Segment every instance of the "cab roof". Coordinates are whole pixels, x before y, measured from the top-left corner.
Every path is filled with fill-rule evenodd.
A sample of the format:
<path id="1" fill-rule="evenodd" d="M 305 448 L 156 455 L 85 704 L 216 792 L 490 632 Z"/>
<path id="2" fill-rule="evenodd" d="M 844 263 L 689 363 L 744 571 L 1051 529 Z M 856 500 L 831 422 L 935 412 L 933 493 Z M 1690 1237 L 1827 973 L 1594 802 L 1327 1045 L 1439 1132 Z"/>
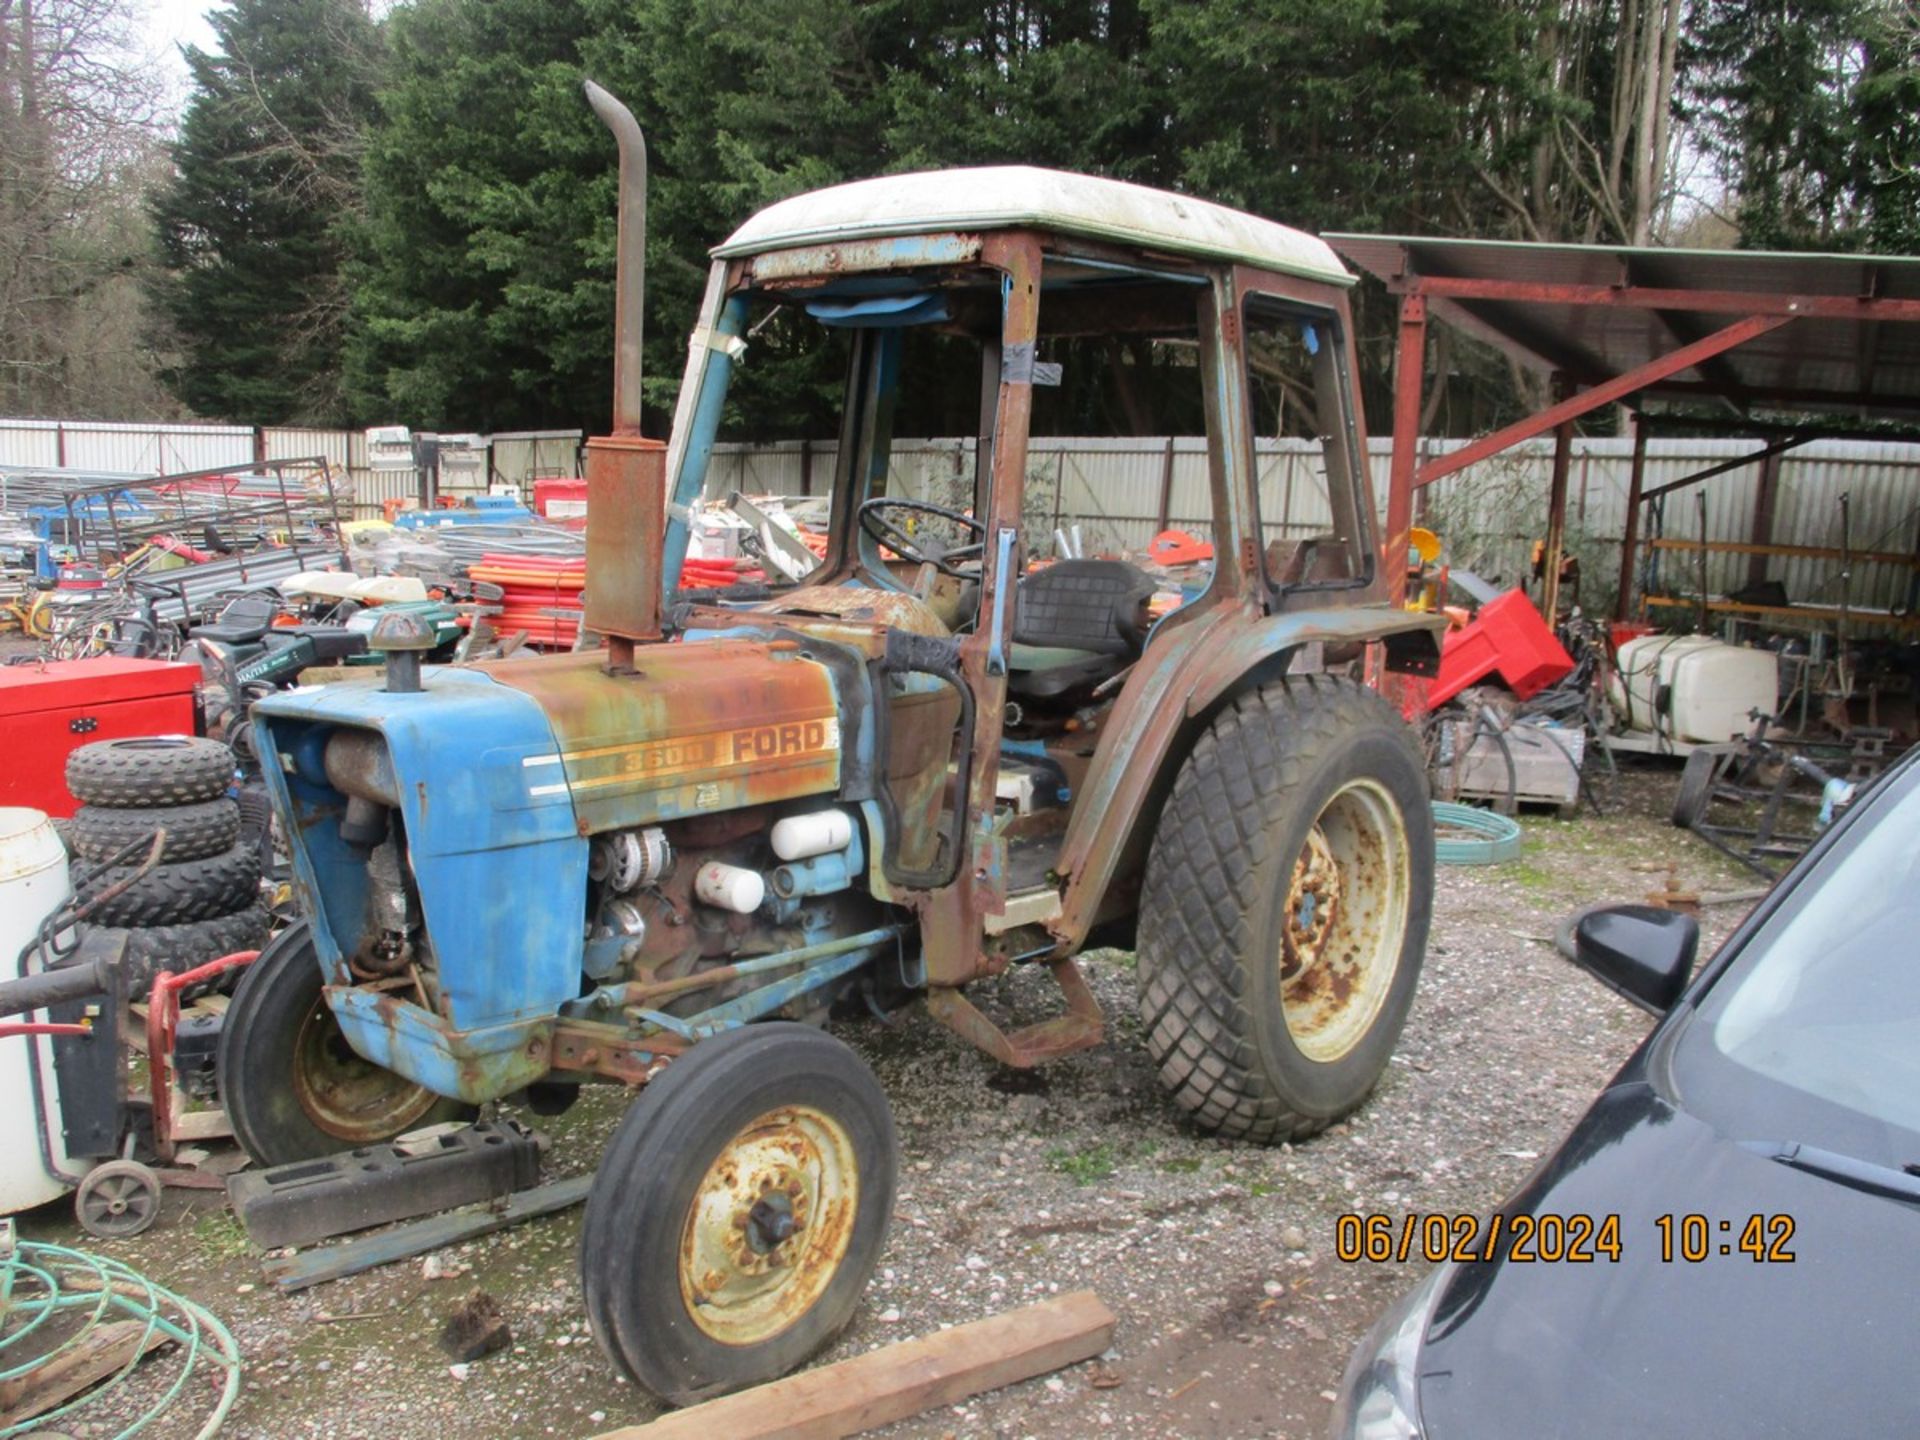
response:
<path id="1" fill-rule="evenodd" d="M 1309 234 L 1204 200 L 1106 178 L 1025 166 L 1000 166 L 921 172 L 858 181 L 791 197 L 757 212 L 711 253 L 717 258 L 733 258 L 786 249 L 896 236 L 1020 228 L 1051 231 L 1210 260 L 1230 260 L 1344 286 L 1354 281 L 1330 247 Z"/>

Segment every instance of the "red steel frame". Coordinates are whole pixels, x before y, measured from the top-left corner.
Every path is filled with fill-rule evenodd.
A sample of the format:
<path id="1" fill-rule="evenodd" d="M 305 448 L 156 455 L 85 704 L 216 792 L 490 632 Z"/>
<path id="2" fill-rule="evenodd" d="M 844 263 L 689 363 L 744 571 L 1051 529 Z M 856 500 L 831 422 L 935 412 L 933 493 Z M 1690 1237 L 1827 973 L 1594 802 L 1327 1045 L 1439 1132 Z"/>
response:
<path id="1" fill-rule="evenodd" d="M 1672 377 L 1800 318 L 1920 322 L 1920 301 L 1825 295 L 1808 295 L 1532 282 L 1404 274 L 1389 281 L 1389 289 L 1399 296 L 1399 324 L 1395 360 L 1393 441 L 1382 558 L 1396 604 L 1403 600 L 1414 491 L 1551 430 L 1556 440 L 1547 529 L 1543 610 L 1550 617 L 1556 612 L 1565 517 L 1566 477 L 1575 418 L 1652 388 L 1726 395 L 1724 386 L 1675 381 Z M 1588 388 L 1576 390 L 1574 377 L 1555 372 L 1555 404 L 1447 455 L 1421 464 L 1419 424 L 1425 387 L 1425 341 L 1430 308 L 1464 300 L 1609 307 L 1741 317 L 1715 332 Z M 1618 612 L 1624 618 L 1630 593 L 1646 454 L 1647 427 L 1636 409 L 1631 477 L 1620 573 Z M 1767 456 L 1762 452 L 1718 468 L 1733 468 Z M 1782 394 L 1770 397 L 1787 404 L 1800 397 Z M 1718 470 L 1687 477 L 1690 484 Z"/>

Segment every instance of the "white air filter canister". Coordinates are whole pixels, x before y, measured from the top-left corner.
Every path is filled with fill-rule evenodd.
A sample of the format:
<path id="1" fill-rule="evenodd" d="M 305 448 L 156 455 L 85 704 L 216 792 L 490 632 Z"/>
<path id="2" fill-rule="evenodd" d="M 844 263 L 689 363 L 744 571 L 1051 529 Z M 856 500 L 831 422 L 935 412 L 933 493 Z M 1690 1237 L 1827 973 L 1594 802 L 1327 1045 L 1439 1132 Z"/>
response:
<path id="1" fill-rule="evenodd" d="M 708 904 L 742 914 L 749 914 L 757 910 L 765 898 L 766 884 L 764 877 L 757 872 L 719 862 L 707 862 L 695 874 L 694 889 L 698 898 Z"/>
<path id="2" fill-rule="evenodd" d="M 773 851 L 781 860 L 794 861 L 844 849 L 850 844 L 853 832 L 851 816 L 843 810 L 834 809 L 798 816 L 791 816 L 774 823 L 770 837 Z"/>

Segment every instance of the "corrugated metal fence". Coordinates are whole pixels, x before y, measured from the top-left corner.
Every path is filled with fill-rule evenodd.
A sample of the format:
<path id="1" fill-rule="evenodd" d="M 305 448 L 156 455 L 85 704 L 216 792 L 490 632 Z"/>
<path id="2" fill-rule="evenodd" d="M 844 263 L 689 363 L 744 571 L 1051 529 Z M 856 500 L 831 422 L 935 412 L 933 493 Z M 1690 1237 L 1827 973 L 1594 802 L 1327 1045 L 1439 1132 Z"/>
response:
<path id="1" fill-rule="evenodd" d="M 1028 524 L 1080 525 L 1088 549 L 1142 548 L 1165 520 L 1179 529 L 1206 525 L 1208 513 L 1204 443 L 1199 437 L 1042 438 L 1030 442 Z M 1846 542 L 1851 550 L 1912 553 L 1920 543 L 1920 444 L 1829 440 L 1806 445 L 1781 457 L 1773 536 L 1775 543 L 1838 549 L 1842 546 L 1841 496 L 1849 497 Z M 1516 579 L 1544 525 L 1552 442 L 1543 438 L 1435 484 L 1422 498 L 1424 520 L 1446 537 L 1450 559 L 1495 579 Z M 171 473 L 253 460 L 256 432 L 246 427 L 0 420 L 0 464 Z M 1569 546 L 1586 566 L 1586 596 L 1596 600 L 1612 592 L 1624 522 L 1632 442 L 1624 438 L 1575 440 L 1569 483 Z M 708 484 L 709 498 L 729 493 L 824 494 L 830 485 L 836 450 L 830 442 L 717 446 Z M 1655 501 L 1641 533 L 1694 540 L 1710 540 L 1749 541 L 1759 484 L 1757 463 Z M 1269 536 L 1321 534 L 1329 520 L 1319 446 L 1299 439 L 1261 442 L 1261 506 Z M 352 476 L 357 514 L 378 516 L 382 500 L 411 492 L 406 478 L 370 471 L 361 433 L 277 428 L 258 432 L 267 459 L 323 455 Z M 971 439 L 902 439 L 895 444 L 890 483 L 895 493 L 964 505 L 970 497 L 975 445 Z M 492 437 L 491 472 L 525 486 L 536 474 L 577 474 L 577 442 L 570 431 Z M 1649 444 L 1645 483 L 1649 491 L 1719 461 L 1756 453 L 1762 442 L 1749 439 L 1670 439 Z M 1775 557 L 1765 567 L 1797 602 L 1838 600 L 1842 564 L 1836 559 Z M 1855 562 L 1850 601 L 1867 607 L 1903 605 L 1911 572 L 1903 565 Z M 1670 587 L 1689 593 L 1700 583 L 1697 555 L 1667 550 L 1652 558 Z M 1736 589 L 1749 577 L 1748 556 L 1709 556 L 1705 579 L 1715 593 Z M 1384 503 L 1390 445 L 1374 440 L 1370 454 L 1376 496 Z M 1465 440 L 1424 441 L 1425 455 L 1447 454 Z"/>
<path id="2" fill-rule="evenodd" d="M 365 432 L 291 427 L 253 427 L 198 424 L 129 424 L 83 421 L 0 419 L 0 465 L 137 475 L 175 474 L 254 462 L 324 457 L 333 469 L 350 477 L 356 517 L 379 518 L 385 501 L 414 495 L 417 485 L 409 472 L 370 469 Z M 493 436 L 487 453 L 492 477 L 527 487 L 537 475 L 578 475 L 579 432 L 556 431 Z"/>
<path id="3" fill-rule="evenodd" d="M 1203 441 L 1196 437 L 1123 439 L 1035 438 L 1029 448 L 1029 523 L 1080 524 L 1088 549 L 1143 548 L 1160 527 L 1162 495 L 1167 523 L 1179 529 L 1205 525 L 1209 514 Z M 1914 553 L 1920 546 L 1920 444 L 1834 440 L 1807 444 L 1781 457 L 1772 539 L 1778 544 L 1842 549 L 1841 496 L 1849 497 L 1846 543 L 1851 550 Z M 1515 581 L 1530 562 L 1531 543 L 1544 533 L 1552 442 L 1543 438 L 1434 484 L 1422 498 L 1421 521 L 1444 534 L 1450 560 L 1498 580 Z M 1609 599 L 1616 581 L 1633 447 L 1629 439 L 1576 439 L 1569 478 L 1568 545 L 1585 567 L 1584 593 L 1590 602 Z M 1760 473 L 1757 463 L 1655 501 L 1643 515 L 1642 538 L 1701 539 L 1701 496 L 1705 497 L 1705 539 L 1742 542 L 1751 540 Z M 834 445 L 790 442 L 763 446 L 718 445 L 707 485 L 710 499 L 729 493 L 824 494 L 836 459 Z M 1302 439 L 1260 443 L 1261 507 L 1268 536 L 1322 534 L 1330 520 L 1319 446 Z M 889 481 L 894 492 L 951 504 L 969 504 L 974 445 L 971 439 L 897 441 Z M 1725 460 L 1757 453 L 1762 442 L 1749 439 L 1675 439 L 1650 442 L 1643 484 L 1650 491 Z M 1797 601 L 1836 602 L 1843 567 L 1839 559 L 1773 557 L 1764 568 Z M 1911 570 L 1902 565 L 1855 561 L 1851 604 L 1886 607 L 1904 604 Z M 1698 586 L 1699 560 L 1694 553 L 1663 551 L 1649 558 L 1668 585 L 1688 594 Z M 1706 584 L 1716 594 L 1741 587 L 1750 573 L 1747 555 L 1709 555 Z M 1369 445 L 1375 497 L 1384 506 L 1391 446 L 1382 438 Z M 1431 439 L 1422 456 L 1441 456 L 1469 442 Z"/>

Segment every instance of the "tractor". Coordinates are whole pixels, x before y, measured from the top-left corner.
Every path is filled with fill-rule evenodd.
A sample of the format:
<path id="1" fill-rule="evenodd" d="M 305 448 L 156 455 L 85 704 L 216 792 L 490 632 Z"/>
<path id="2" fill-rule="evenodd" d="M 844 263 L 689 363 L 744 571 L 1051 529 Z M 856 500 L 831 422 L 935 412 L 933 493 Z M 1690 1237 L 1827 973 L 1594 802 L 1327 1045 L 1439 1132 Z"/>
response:
<path id="1" fill-rule="evenodd" d="M 422 663 L 433 638 L 396 613 L 373 630 L 385 676 L 275 694 L 253 705 L 256 738 L 304 915 L 247 970 L 227 1014 L 218 1074 L 235 1133 L 257 1162 L 279 1164 L 367 1145 L 507 1097 L 550 1113 L 595 1080 L 638 1089 L 597 1171 L 582 1228 L 584 1298 L 595 1336 L 626 1375 L 683 1404 L 786 1373 L 849 1322 L 880 1253 L 895 1191 L 895 1137 L 884 1092 L 855 1052 L 820 1028 L 832 1011 L 920 1008 L 1005 1066 L 1031 1067 L 1099 1044 L 1104 1014 L 1075 957 L 1088 944 L 1132 946 L 1146 1043 L 1174 1102 L 1198 1128 L 1255 1143 L 1303 1139 L 1355 1109 L 1380 1077 L 1408 1012 L 1429 931 L 1435 853 L 1422 757 L 1397 710 L 1377 693 L 1381 672 L 1432 673 L 1441 619 L 1392 606 L 1369 483 L 1346 270 L 1317 238 L 1201 200 L 1099 178 L 1015 166 L 897 175 L 807 193 L 760 210 L 715 250 L 667 443 L 640 434 L 645 142 L 626 107 L 590 83 L 587 98 L 618 141 L 621 171 L 613 433 L 586 444 L 586 648 L 455 665 Z M 845 366 L 824 553 L 792 581 L 685 591 L 679 584 L 733 382 L 763 344 L 791 346 L 817 335 Z M 1028 440 L 1069 395 L 1123 394 L 1154 377 L 1177 380 L 1163 420 L 1205 440 L 1175 485 L 1177 517 L 1202 513 L 1214 560 L 1177 592 L 1126 559 L 1079 557 L 1035 494 Z M 918 403 L 966 415 L 974 440 L 939 496 L 888 488 L 896 419 Z M 1282 514 L 1258 474 L 1268 433 L 1309 441 L 1312 479 Z M 1051 976 L 1052 1013 L 1013 1025 L 974 988 L 1021 968 Z"/>

